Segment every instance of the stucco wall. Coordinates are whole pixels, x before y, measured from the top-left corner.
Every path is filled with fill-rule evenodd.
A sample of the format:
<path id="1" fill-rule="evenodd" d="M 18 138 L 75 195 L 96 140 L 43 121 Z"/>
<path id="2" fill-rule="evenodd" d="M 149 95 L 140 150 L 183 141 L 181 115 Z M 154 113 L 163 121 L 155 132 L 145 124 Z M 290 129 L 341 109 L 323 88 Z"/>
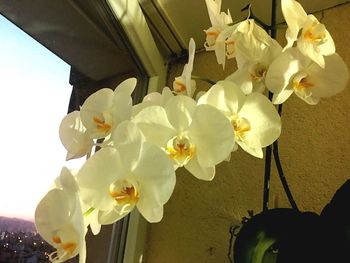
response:
<path id="1" fill-rule="evenodd" d="M 229 262 L 227 258 L 229 239 L 229 227 L 243 216 L 247 215 L 247 210 L 261 211 L 264 167 L 264 160 L 255 158 L 239 149 L 233 154 L 230 162 L 225 162 L 217 166 L 216 176 L 212 182 L 199 181 L 183 169 L 177 170 L 177 183 L 175 191 L 171 199 L 165 206 L 165 214 L 163 220 L 159 223 L 150 225 L 146 253 L 146 263 L 156 263 Z M 323 100 L 316 106 L 308 105 L 294 95 L 284 104 L 282 119 L 282 134 L 279 140 L 280 154 L 287 178 L 297 203 L 301 210 L 320 212 L 340 185 L 350 178 L 350 84 L 344 91 L 335 97 Z M 319 18 L 323 16 L 322 21 L 333 36 L 338 52 L 350 68 L 350 2 L 325 11 L 321 14 L 317 14 Z M 217 63 L 213 53 L 202 52 L 195 56 L 194 75 L 206 76 L 214 80 L 221 79 L 234 70 L 234 64 L 229 64 L 224 73 Z M 289 207 L 273 164 L 270 199 L 277 198 L 279 207 Z M 170 84 L 174 77 L 180 75 L 182 70 L 183 64 L 176 64 L 171 69 L 169 79 Z M 197 82 L 197 86 L 208 87 L 205 83 Z"/>

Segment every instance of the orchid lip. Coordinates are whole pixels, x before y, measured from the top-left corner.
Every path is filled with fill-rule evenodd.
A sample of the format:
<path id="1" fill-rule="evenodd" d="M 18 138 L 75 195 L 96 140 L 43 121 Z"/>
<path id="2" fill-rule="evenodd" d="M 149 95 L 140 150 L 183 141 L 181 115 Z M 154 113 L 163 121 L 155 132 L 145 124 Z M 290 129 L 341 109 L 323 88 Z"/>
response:
<path id="1" fill-rule="evenodd" d="M 181 166 L 185 165 L 192 159 L 195 154 L 195 145 L 191 143 L 188 137 L 184 135 L 178 135 L 180 136 L 176 136 L 169 140 L 167 144 L 166 151 L 169 157 L 174 160 L 177 164 Z"/>

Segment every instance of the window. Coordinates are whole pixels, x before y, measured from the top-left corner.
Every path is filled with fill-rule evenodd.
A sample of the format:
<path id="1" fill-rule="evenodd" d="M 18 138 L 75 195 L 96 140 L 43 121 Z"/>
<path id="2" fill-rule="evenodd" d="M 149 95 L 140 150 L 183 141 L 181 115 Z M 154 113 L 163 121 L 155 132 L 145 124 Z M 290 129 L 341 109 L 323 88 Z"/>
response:
<path id="1" fill-rule="evenodd" d="M 34 97 L 51 102 L 56 99 L 66 110 L 59 114 L 59 120 L 55 121 L 56 127 L 51 131 L 46 133 L 58 140 L 58 126 L 62 117 L 66 114 L 67 106 L 71 110 L 77 109 L 83 102 L 86 97 L 101 87 L 114 87 L 121 81 L 130 76 L 137 76 L 139 84 L 134 95 L 135 102 L 140 101 L 147 91 L 148 85 L 152 92 L 164 83 L 165 75 L 165 67 L 151 36 L 137 2 L 116 0 L 104 1 L 53 1 L 39 0 L 34 4 L 29 1 L 23 1 L 19 3 L 12 1 L 0 3 L 0 12 L 10 20 L 66 62 L 67 67 L 70 71 L 69 80 L 65 77 L 60 77 L 61 86 L 69 87 L 69 82 L 74 87 L 70 98 L 59 98 L 54 96 L 46 88 L 40 95 Z M 134 213 L 128 218 L 102 230 L 103 234 L 93 237 L 89 234 L 88 241 L 88 262 L 138 262 L 142 252 L 144 237 L 138 234 L 145 231 L 146 224 L 138 214 Z M 37 115 L 26 118 L 19 118 L 18 122 L 27 121 L 26 127 L 40 127 L 42 119 Z M 37 159 L 45 162 L 49 167 L 54 163 L 47 154 L 43 153 Z M 43 139 L 44 133 L 37 132 L 31 140 L 35 140 L 37 145 Z M 55 177 L 59 174 L 60 168 L 56 169 L 51 166 L 50 173 Z M 34 147 L 23 151 L 28 155 L 33 155 Z M 43 111 L 53 108 L 49 105 L 39 108 Z M 25 96 L 27 100 L 35 96 L 31 93 Z M 38 81 L 42 81 L 45 74 L 40 76 Z M 20 105 L 11 104 L 11 107 L 20 107 Z M 16 99 L 11 97 L 11 102 L 15 103 Z M 50 183 L 46 183 L 45 192 Z M 20 160 L 15 164 L 21 166 Z M 7 125 L 13 122 L 12 117 Z M 31 62 L 37 62 L 35 57 Z M 6 112 L 12 113 L 6 108 Z M 135 250 L 141 251 L 135 254 Z M 57 165 L 61 167 L 62 163 Z"/>
<path id="2" fill-rule="evenodd" d="M 2 140 L 1 166 L 2 168 L 0 198 L 0 262 L 35 262 L 46 259 L 52 249 L 36 232 L 33 220 L 36 205 L 47 191 L 48 187 L 59 173 L 65 158 L 65 151 L 61 144 L 57 133 L 60 121 L 67 111 L 67 106 L 72 88 L 69 83 L 70 66 L 3 17 L 0 15 L 0 40 L 1 44 L 0 55 L 0 64 L 2 93 L 0 107 L 3 123 L 0 133 Z"/>

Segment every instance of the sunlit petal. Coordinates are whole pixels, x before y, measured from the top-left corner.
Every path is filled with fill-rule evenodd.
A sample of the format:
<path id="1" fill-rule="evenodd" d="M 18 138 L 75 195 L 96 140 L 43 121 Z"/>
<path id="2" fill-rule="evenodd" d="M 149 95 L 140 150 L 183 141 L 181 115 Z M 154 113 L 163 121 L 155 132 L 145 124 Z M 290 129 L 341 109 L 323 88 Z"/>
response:
<path id="1" fill-rule="evenodd" d="M 176 135 L 176 131 L 175 130 L 168 120 L 167 114 L 164 108 L 160 106 L 149 106 L 136 115 L 133 120 L 138 126 L 141 130 L 145 137 L 147 141 L 149 141 L 159 146 L 164 147 L 167 143 L 169 139 Z"/>
<path id="2" fill-rule="evenodd" d="M 204 167 L 199 164 L 197 158 L 193 158 L 192 160 L 185 165 L 185 168 L 193 175 L 197 178 L 201 180 L 211 181 L 214 178 L 215 174 L 215 166 L 208 167 Z"/>
<path id="3" fill-rule="evenodd" d="M 93 145 L 93 142 L 88 133 L 86 129 L 83 125 L 80 118 L 80 111 L 74 111 L 65 116 L 62 121 L 59 128 L 59 133 L 60 139 L 63 145 L 67 151 L 67 160 L 75 158 L 79 158 L 89 154 Z"/>
<path id="4" fill-rule="evenodd" d="M 190 140 L 196 145 L 196 154 L 198 161 L 201 166 L 208 167 L 216 165 L 224 160 L 232 150 L 234 145 L 233 129 L 229 120 L 217 109 L 209 105 L 199 105 L 194 113 L 193 120 L 189 129 L 188 132 Z"/>
<path id="5" fill-rule="evenodd" d="M 297 38 L 299 31 L 303 25 L 307 17 L 307 15 L 303 8 L 297 1 L 293 0 L 281 0 L 281 4 L 282 12 L 288 26 L 288 28 L 286 32 L 286 36 L 288 43 L 286 47 L 287 48 L 292 46 L 294 42 Z"/>
<path id="6" fill-rule="evenodd" d="M 236 84 L 230 81 L 226 80 L 224 81 L 220 81 L 209 89 L 198 101 L 198 104 L 208 104 L 213 106 L 221 111 L 225 114 L 229 116 L 233 112 L 237 113 L 242 106 L 245 98 L 244 94 Z"/>
<path id="7" fill-rule="evenodd" d="M 168 101 L 164 107 L 167 115 L 167 117 L 172 126 L 173 127 L 178 131 L 182 131 L 188 128 L 192 120 L 192 116 L 194 111 L 196 107 L 196 101 L 186 96 L 180 96 L 182 95 L 174 97 Z"/>

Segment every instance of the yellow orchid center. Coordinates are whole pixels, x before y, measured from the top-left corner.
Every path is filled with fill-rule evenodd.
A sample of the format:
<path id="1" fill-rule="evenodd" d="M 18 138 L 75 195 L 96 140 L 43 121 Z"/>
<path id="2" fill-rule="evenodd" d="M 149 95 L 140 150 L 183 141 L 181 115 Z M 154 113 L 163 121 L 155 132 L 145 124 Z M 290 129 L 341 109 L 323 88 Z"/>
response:
<path id="1" fill-rule="evenodd" d="M 296 74 L 294 78 L 293 79 L 293 89 L 296 91 L 300 91 L 309 89 L 314 86 L 313 85 L 308 79 L 308 75 L 305 73 L 301 72 L 297 74 Z"/>
<path id="2" fill-rule="evenodd" d="M 234 57 L 235 51 L 235 41 L 232 39 L 228 38 L 225 42 L 226 46 L 226 54 L 228 58 L 230 58 Z"/>
<path id="3" fill-rule="evenodd" d="M 311 26 L 307 27 L 304 31 L 303 29 L 303 35 L 304 39 L 310 42 L 314 43 L 318 45 L 325 43 L 327 41 L 326 34 L 325 26 L 324 25 L 319 23 L 316 21 L 314 21 Z"/>
<path id="4" fill-rule="evenodd" d="M 255 64 L 251 67 L 250 68 L 249 73 L 251 77 L 252 80 L 258 82 L 262 81 L 264 79 L 267 72 L 267 67 L 265 65 L 258 63 L 256 64 Z"/>
<path id="5" fill-rule="evenodd" d="M 103 118 L 97 117 L 99 116 L 94 116 L 93 119 L 94 124 L 96 128 L 98 131 L 103 133 L 106 134 L 110 131 L 112 126 L 106 122 L 107 121 Z"/>
<path id="6" fill-rule="evenodd" d="M 205 47 L 209 48 L 214 46 L 216 42 L 216 40 L 220 33 L 219 31 L 212 27 L 207 30 L 204 30 L 205 34 L 206 34 L 206 38 Z"/>
<path id="7" fill-rule="evenodd" d="M 117 180 L 117 181 L 111 184 L 110 186 L 109 193 L 111 197 L 115 200 L 117 205 L 125 207 L 133 206 L 138 202 L 140 197 L 139 192 L 137 189 L 136 184 L 129 182 L 131 181 L 123 180 Z"/>
<path id="8" fill-rule="evenodd" d="M 169 140 L 167 144 L 166 151 L 168 155 L 171 159 L 175 160 L 178 165 L 182 166 L 188 163 L 189 160 L 191 160 L 195 153 L 195 145 L 191 143 L 187 137 L 183 135 L 179 135 L 181 136 L 176 136 L 170 140 Z"/>
<path id="9" fill-rule="evenodd" d="M 177 77 L 173 83 L 173 87 L 174 93 L 178 95 L 181 94 L 185 94 L 186 92 L 186 86 L 182 80 L 182 78 L 181 77 Z"/>
<path id="10" fill-rule="evenodd" d="M 64 258 L 68 258 L 71 257 L 71 256 L 77 248 L 78 244 L 75 242 L 74 241 L 62 242 L 62 238 L 57 234 L 56 234 L 52 236 L 52 240 L 54 244 L 54 246 L 57 250 L 57 251 L 52 252 L 49 256 L 50 261 L 54 262 Z"/>
<path id="11" fill-rule="evenodd" d="M 234 129 L 235 138 L 238 140 L 243 141 L 244 141 L 247 135 L 247 131 L 248 133 L 251 129 L 251 126 L 249 121 L 245 118 L 240 118 L 237 116 L 232 116 L 231 119 L 231 123 Z"/>

